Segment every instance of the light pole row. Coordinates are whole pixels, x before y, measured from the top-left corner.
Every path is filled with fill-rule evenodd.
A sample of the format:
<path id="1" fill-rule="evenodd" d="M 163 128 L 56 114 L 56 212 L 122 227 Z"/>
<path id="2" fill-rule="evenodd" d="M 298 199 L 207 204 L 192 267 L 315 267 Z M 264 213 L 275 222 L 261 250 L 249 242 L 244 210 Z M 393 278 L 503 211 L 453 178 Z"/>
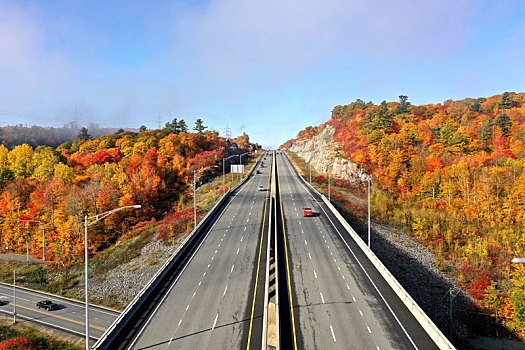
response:
<path id="1" fill-rule="evenodd" d="M 213 165 L 215 166 L 210 166 L 203 168 L 199 170 L 198 171 L 194 170 L 194 176 L 193 189 L 194 209 L 194 228 L 196 228 L 197 224 L 196 202 L 196 174 L 211 168 L 216 168 L 219 166 Z"/>

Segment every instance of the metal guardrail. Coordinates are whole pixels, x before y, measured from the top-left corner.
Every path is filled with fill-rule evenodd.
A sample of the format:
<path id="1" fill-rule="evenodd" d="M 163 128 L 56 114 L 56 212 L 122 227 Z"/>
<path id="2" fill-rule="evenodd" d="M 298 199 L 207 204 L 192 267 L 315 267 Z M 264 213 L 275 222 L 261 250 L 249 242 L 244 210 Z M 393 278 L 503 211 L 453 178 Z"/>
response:
<path id="1" fill-rule="evenodd" d="M 265 291 L 263 321 L 262 340 L 262 349 L 267 350 L 272 349 L 279 350 L 279 335 L 278 302 L 277 265 L 276 250 L 272 248 L 272 242 L 275 242 L 274 236 L 276 231 L 274 225 L 276 225 L 275 212 L 276 180 L 275 182 L 276 172 L 275 168 L 276 158 L 275 151 L 273 151 L 271 170 L 270 203 L 268 230 L 268 240 L 267 249 L 266 270 Z M 272 280 L 275 287 L 275 295 L 272 303 L 270 300 L 270 275 L 272 256 L 274 259 L 274 276 Z"/>
<path id="2" fill-rule="evenodd" d="M 194 239 L 200 232 L 202 227 L 206 226 L 208 222 L 225 204 L 230 195 L 234 192 L 248 180 L 252 176 L 255 169 L 259 163 L 263 154 L 259 158 L 248 174 L 236 185 L 227 191 L 207 214 L 198 224 L 192 232 L 188 235 L 177 249 L 155 274 L 143 288 L 128 305 L 125 309 L 103 334 L 93 346 L 92 349 L 111 349 L 112 343 L 117 336 L 119 331 L 124 328 L 129 320 L 133 318 L 138 309 L 142 306 L 144 302 L 156 288 L 166 275 L 177 263 L 178 257 L 190 246 Z"/>
<path id="3" fill-rule="evenodd" d="M 298 176 L 306 185 L 311 190 L 321 197 L 328 208 L 334 215 L 361 249 L 381 275 L 390 286 L 434 342 L 441 350 L 449 350 L 456 349 L 448 339 L 419 306 L 397 280 L 384 265 L 380 260 L 358 235 L 326 197 L 310 184 L 300 175 L 288 156 L 285 152 L 284 153 Z"/>

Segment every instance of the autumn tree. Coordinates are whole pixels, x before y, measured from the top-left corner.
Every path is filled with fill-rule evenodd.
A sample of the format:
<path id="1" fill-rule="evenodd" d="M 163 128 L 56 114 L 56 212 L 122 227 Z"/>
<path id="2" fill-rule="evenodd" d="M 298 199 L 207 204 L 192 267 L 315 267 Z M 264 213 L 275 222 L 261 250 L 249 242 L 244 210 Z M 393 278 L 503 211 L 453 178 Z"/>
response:
<path id="1" fill-rule="evenodd" d="M 34 153 L 32 147 L 27 144 L 24 144 L 20 146 L 16 146 L 13 150 L 9 152 L 8 157 L 9 168 L 13 173 L 16 178 L 24 178 L 28 176 L 32 173 L 32 161 Z"/>

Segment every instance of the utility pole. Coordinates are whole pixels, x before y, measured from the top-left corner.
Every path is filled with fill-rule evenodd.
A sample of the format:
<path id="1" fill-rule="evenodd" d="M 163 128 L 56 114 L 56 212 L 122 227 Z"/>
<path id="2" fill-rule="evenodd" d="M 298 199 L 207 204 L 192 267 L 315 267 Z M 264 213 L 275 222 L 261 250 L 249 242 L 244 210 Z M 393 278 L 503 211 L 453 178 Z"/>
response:
<path id="1" fill-rule="evenodd" d="M 370 248 L 371 226 L 371 222 L 370 203 L 370 183 L 371 181 L 369 177 L 367 182 L 368 186 L 368 248 Z"/>
<path id="2" fill-rule="evenodd" d="M 312 182 L 311 171 L 311 163 L 309 163 L 309 167 L 310 173 L 309 178 L 310 186 Z"/>
<path id="3" fill-rule="evenodd" d="M 328 199 L 330 203 L 330 168 L 328 171 Z"/>

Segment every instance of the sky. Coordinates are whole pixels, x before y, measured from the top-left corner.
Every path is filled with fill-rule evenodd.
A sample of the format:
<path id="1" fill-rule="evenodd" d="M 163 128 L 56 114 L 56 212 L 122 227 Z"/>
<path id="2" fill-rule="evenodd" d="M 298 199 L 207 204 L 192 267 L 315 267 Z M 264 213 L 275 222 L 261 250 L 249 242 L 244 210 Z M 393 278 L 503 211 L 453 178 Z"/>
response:
<path id="1" fill-rule="evenodd" d="M 103 127 L 134 128 L 144 125 L 152 129 L 175 118 L 184 119 L 191 128 L 197 118 L 223 135 L 227 124 L 235 137 L 245 131 L 252 141 L 269 148 L 277 147 L 306 127 L 328 121 L 333 106 L 347 104 L 358 99 L 379 103 L 383 100 L 397 101 L 399 95 L 407 95 L 412 104 L 440 103 L 448 99 L 487 97 L 507 91 L 525 92 L 525 7 L 522 0 L 497 1 L 429 0 L 274 0 L 148 1 L 112 0 L 102 1 L 74 0 L 0 0 L 0 126 L 20 124 L 50 126 L 61 126 L 77 119 L 81 125 L 96 123 Z"/>

